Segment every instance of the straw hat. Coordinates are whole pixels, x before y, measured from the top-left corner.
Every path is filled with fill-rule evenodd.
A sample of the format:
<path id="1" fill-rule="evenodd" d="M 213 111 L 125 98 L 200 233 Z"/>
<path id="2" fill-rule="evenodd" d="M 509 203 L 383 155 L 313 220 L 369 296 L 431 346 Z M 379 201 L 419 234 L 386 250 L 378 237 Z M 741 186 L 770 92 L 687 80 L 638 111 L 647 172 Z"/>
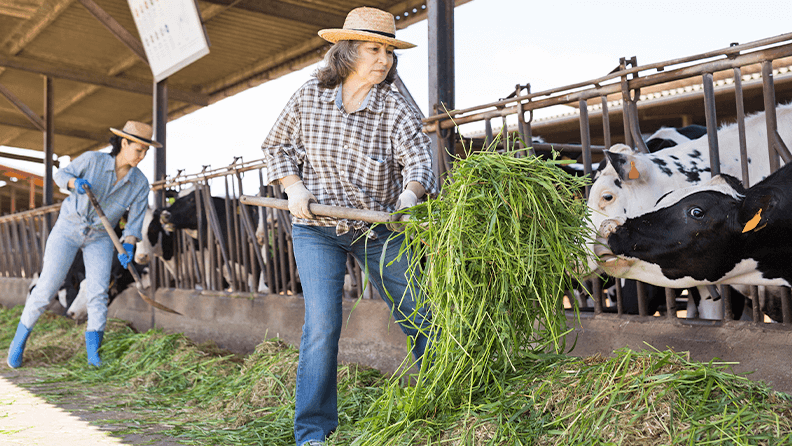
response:
<path id="1" fill-rule="evenodd" d="M 140 122 L 131 120 L 126 122 L 122 130 L 114 129 L 116 128 L 110 128 L 111 132 L 119 136 L 144 145 L 152 146 L 157 148 L 161 148 L 162 144 L 152 140 L 153 130 L 150 125 Z"/>
<path id="2" fill-rule="evenodd" d="M 318 32 L 319 36 L 328 41 L 334 43 L 343 40 L 357 40 L 377 42 L 392 46 L 398 49 L 406 49 L 415 47 L 415 45 L 395 38 L 395 20 L 392 14 L 375 8 L 365 7 L 358 7 L 348 13 L 342 29 L 323 29 Z"/>

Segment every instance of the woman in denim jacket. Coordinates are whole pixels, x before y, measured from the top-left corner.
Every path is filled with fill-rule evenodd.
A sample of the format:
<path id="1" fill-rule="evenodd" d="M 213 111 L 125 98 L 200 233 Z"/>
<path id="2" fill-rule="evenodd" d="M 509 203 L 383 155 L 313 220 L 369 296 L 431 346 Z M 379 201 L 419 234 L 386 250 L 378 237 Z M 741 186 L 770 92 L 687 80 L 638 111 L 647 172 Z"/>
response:
<path id="1" fill-rule="evenodd" d="M 113 244 L 85 193 L 86 189 L 91 189 L 112 225 L 117 225 L 123 214 L 129 209 L 128 219 L 122 235 L 126 252 L 117 255 L 125 269 L 133 257 L 134 245 L 141 238 L 141 230 L 147 203 L 149 184 L 147 179 L 137 166 L 144 158 L 150 146 L 163 147 L 152 139 L 152 126 L 139 122 L 129 120 L 121 130 L 110 128 L 113 135 L 110 140 L 112 147 L 111 154 L 93 151 L 82 154 L 54 175 L 54 180 L 59 187 L 75 191 L 62 204 L 57 221 L 47 239 L 40 277 L 28 297 L 14 338 L 9 349 L 7 363 L 11 368 L 21 367 L 26 342 L 34 325 L 61 285 L 79 249 L 83 251 L 86 279 L 81 286 L 87 287 L 88 305 L 88 317 L 85 336 L 88 362 L 96 367 L 101 366 L 98 350 L 101 344 L 106 323 L 108 298 L 107 293 L 114 250 Z"/>

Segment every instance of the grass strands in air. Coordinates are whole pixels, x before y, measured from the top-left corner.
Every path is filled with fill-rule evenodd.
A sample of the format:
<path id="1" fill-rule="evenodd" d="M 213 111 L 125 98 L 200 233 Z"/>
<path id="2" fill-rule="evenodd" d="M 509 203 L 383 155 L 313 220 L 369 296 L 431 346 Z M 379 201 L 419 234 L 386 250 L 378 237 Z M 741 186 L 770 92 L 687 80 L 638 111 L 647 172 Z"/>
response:
<path id="1" fill-rule="evenodd" d="M 387 418 L 372 412 L 372 424 L 388 431 L 394 425 L 461 405 L 474 406 L 473 401 L 482 398 L 499 398 L 506 391 L 501 383 L 541 352 L 563 353 L 567 328 L 562 296 L 573 284 L 567 269 L 571 263 L 584 260 L 586 203 L 576 199 L 586 180 L 564 173 L 554 160 L 547 161 L 533 156 L 518 156 L 516 151 L 499 152 L 487 150 L 457 160 L 441 196 L 411 209 L 412 217 L 404 232 L 407 240 L 402 250 L 413 253 L 411 270 L 420 283 L 421 291 L 432 314 L 434 341 L 414 387 L 402 389 L 395 381 L 383 397 L 383 404 L 389 401 L 395 408 Z M 508 140 L 510 147 L 517 141 Z"/>

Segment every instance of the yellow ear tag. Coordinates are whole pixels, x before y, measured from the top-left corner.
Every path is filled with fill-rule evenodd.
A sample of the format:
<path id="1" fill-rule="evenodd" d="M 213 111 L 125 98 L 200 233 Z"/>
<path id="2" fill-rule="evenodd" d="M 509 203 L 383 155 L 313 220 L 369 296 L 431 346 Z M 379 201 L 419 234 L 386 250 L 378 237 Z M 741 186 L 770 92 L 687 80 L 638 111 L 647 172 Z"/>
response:
<path id="1" fill-rule="evenodd" d="M 761 213 L 762 209 L 760 208 L 759 210 L 752 219 L 747 222 L 742 232 L 743 233 L 747 232 L 754 229 L 757 226 L 761 219 Z"/>
<path id="2" fill-rule="evenodd" d="M 635 166 L 635 162 L 631 160 L 630 165 L 631 163 L 631 169 L 629 173 L 628 174 L 628 178 L 631 179 L 635 179 L 639 178 L 639 173 Z"/>

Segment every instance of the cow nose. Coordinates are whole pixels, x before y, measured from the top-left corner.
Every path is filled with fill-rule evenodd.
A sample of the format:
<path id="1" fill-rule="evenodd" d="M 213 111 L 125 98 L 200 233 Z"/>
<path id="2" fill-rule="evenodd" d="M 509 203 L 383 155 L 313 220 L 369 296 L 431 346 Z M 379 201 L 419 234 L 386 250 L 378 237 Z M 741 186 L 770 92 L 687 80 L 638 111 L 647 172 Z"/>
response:
<path id="1" fill-rule="evenodd" d="M 617 230 L 620 225 L 624 223 L 625 219 L 622 217 L 617 217 L 615 218 L 607 219 L 602 222 L 599 229 L 599 236 L 607 240 L 607 239 L 613 232 Z"/>
<path id="2" fill-rule="evenodd" d="M 170 222 L 171 215 L 169 211 L 165 210 L 163 210 L 160 215 L 160 223 L 163 224 Z"/>
<path id="3" fill-rule="evenodd" d="M 149 263 L 149 256 L 146 254 L 136 254 L 135 257 L 135 262 L 141 265 L 144 265 Z"/>

